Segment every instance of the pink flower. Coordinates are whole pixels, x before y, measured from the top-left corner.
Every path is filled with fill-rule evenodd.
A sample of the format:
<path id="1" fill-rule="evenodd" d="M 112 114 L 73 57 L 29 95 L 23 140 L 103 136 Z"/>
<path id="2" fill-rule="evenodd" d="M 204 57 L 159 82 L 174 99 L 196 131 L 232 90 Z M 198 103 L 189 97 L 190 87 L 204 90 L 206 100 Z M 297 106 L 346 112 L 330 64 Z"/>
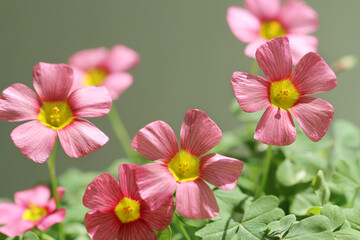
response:
<path id="1" fill-rule="evenodd" d="M 88 49 L 77 52 L 69 58 L 69 64 L 75 68 L 75 80 L 74 89 L 90 86 L 105 86 L 108 90 L 113 100 L 115 100 L 132 84 L 133 78 L 131 74 L 126 72 L 125 71 L 137 65 L 140 59 L 139 55 L 133 50 L 122 45 L 115 45 L 109 50 L 103 47 L 102 48 Z"/>
<path id="2" fill-rule="evenodd" d="M 328 91 L 334 88 L 337 84 L 337 79 L 335 74 L 321 57 L 316 53 L 310 52 L 304 56 L 293 70 L 288 38 L 286 37 L 280 37 L 269 41 L 259 47 L 256 53 L 256 59 L 262 71 L 267 79 L 246 73 L 240 72 L 234 72 L 232 76 L 232 87 L 239 104 L 244 112 L 256 112 L 262 109 L 267 108 L 257 126 L 254 138 L 263 143 L 270 145 L 289 145 L 295 141 L 296 135 L 296 130 L 291 115 L 293 115 L 298 122 L 301 128 L 312 141 L 318 141 L 325 135 L 334 115 L 334 110 L 331 104 L 321 99 L 315 98 L 309 95 Z"/>
<path id="3" fill-rule="evenodd" d="M 19 126 L 12 131 L 11 136 L 14 143 L 24 155 L 36 162 L 43 163 L 49 157 L 58 134 L 63 150 L 71 157 L 76 158 L 82 157 L 97 150 L 108 141 L 108 137 L 91 123 L 78 117 L 98 117 L 107 114 L 110 110 L 112 101 L 105 87 L 91 87 L 80 89 L 69 94 L 73 83 L 73 71 L 71 67 L 64 64 L 58 64 L 38 63 L 33 70 L 33 84 L 38 96 L 29 88 L 22 84 L 16 83 L 4 90 L 0 99 L 0 120 L 12 122 L 16 122 L 32 120 Z"/>
<path id="4" fill-rule="evenodd" d="M 318 42 L 317 38 L 309 34 L 315 31 L 318 27 L 318 17 L 316 12 L 304 2 L 300 0 L 288 0 L 285 4 L 281 6 L 281 0 L 245 0 L 245 9 L 235 6 L 231 6 L 227 12 L 227 19 L 230 29 L 239 40 L 249 44 L 245 49 L 245 54 L 250 57 L 255 58 L 255 54 L 256 50 L 260 45 L 273 38 L 286 35 L 289 39 L 293 61 L 296 64 L 302 56 L 309 52 L 316 52 Z"/>
<path id="5" fill-rule="evenodd" d="M 91 209 L 85 216 L 85 225 L 91 239 L 96 240 L 109 240 L 116 239 L 139 240 L 158 239 L 153 229 L 160 231 L 165 230 L 171 222 L 173 216 L 174 208 L 173 200 L 171 196 L 161 205 L 156 210 L 149 209 L 148 202 L 141 198 L 135 183 L 135 171 L 139 166 L 132 164 L 120 164 L 118 173 L 119 183 L 110 173 L 104 173 L 94 179 L 88 186 L 83 198 L 83 205 Z"/>
<path id="6" fill-rule="evenodd" d="M 44 231 L 53 225 L 64 220 L 66 213 L 65 209 L 56 210 L 56 206 L 54 197 L 49 200 L 51 194 L 49 188 L 44 185 L 39 185 L 32 189 L 18 192 L 15 193 L 14 197 L 15 203 L 3 202 L 0 203 L 0 225 L 5 224 L 0 228 L 0 232 L 10 237 L 19 235 L 35 227 L 42 231 Z M 64 188 L 59 187 L 57 190 L 60 200 L 65 192 Z"/>
<path id="7" fill-rule="evenodd" d="M 169 125 L 162 121 L 156 121 L 149 124 L 143 128 L 136 134 L 131 143 L 132 148 L 146 158 L 161 164 L 149 164 L 139 167 L 136 172 L 136 181 L 142 198 L 149 201 L 152 208 L 156 208 L 163 202 L 167 200 L 173 193 L 176 189 L 176 206 L 179 212 L 183 215 L 190 218 L 207 219 L 215 216 L 220 212 L 214 195 L 211 189 L 205 182 L 206 181 L 224 190 L 232 190 L 236 185 L 240 174 L 243 168 L 243 163 L 239 160 L 215 154 L 203 155 L 219 143 L 222 137 L 222 132 L 218 127 L 203 111 L 195 109 L 190 109 L 187 112 L 181 128 L 180 136 L 181 140 L 181 148 L 180 152 L 176 137 L 173 131 Z"/>

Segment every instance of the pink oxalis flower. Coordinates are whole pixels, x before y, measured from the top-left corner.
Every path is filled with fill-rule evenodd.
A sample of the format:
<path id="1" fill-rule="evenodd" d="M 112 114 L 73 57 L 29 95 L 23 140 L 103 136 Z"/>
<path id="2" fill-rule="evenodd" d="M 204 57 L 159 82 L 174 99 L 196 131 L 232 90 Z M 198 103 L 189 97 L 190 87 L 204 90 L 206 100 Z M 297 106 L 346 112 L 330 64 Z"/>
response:
<path id="1" fill-rule="evenodd" d="M 256 128 L 255 139 L 263 143 L 270 145 L 289 145 L 295 141 L 296 135 L 296 130 L 291 115 L 293 115 L 306 135 L 313 141 L 319 141 L 326 133 L 334 115 L 334 110 L 331 104 L 321 99 L 312 97 L 310 95 L 331 90 L 337 85 L 337 79 L 335 74 L 322 58 L 316 53 L 311 52 L 305 55 L 292 71 L 292 62 L 288 38 L 286 37 L 280 37 L 271 40 L 260 46 L 256 53 L 256 59 L 262 71 L 267 79 L 257 76 L 242 72 L 234 72 L 232 76 L 232 87 L 238 102 L 244 112 L 256 112 L 267 107 Z"/>
<path id="2" fill-rule="evenodd" d="M 94 179 L 88 186 L 83 198 L 83 205 L 91 209 L 85 216 L 85 225 L 91 239 L 96 240 L 114 239 L 145 240 L 158 239 L 153 229 L 160 231 L 165 230 L 171 222 L 174 210 L 174 204 L 171 196 L 158 208 L 153 210 L 149 207 L 148 202 L 141 198 L 135 183 L 135 171 L 139 166 L 132 164 L 123 164 L 119 166 L 118 173 L 119 183 L 110 173 L 104 173 Z"/>
<path id="3" fill-rule="evenodd" d="M 4 90 L 0 99 L 0 120 L 12 122 L 16 122 L 32 120 L 17 127 L 12 131 L 11 136 L 14 143 L 24 155 L 36 162 L 43 163 L 49 156 L 56 140 L 57 134 L 64 150 L 70 157 L 77 158 L 82 157 L 97 150 L 108 141 L 108 137 L 91 123 L 78 117 L 99 117 L 107 114 L 110 110 L 112 102 L 111 98 L 105 87 L 90 87 L 77 90 L 70 93 L 73 82 L 73 70 L 70 66 L 63 64 L 58 64 L 38 63 L 33 70 L 33 84 L 38 96 L 28 87 L 19 83 L 14 84 Z"/>
<path id="4" fill-rule="evenodd" d="M 66 213 L 65 209 L 56 210 L 55 198 L 50 198 L 51 193 L 49 188 L 44 185 L 39 185 L 32 189 L 18 192 L 15 193 L 14 197 L 15 203 L 3 202 L 0 203 L 0 225 L 5 224 L 0 227 L 0 232 L 10 237 L 19 235 L 35 227 L 42 231 L 44 231 L 53 225 L 64 220 Z M 65 189 L 60 187 L 57 189 L 60 200 L 65 192 Z"/>
<path id="5" fill-rule="evenodd" d="M 273 38 L 287 35 L 289 39 L 293 61 L 296 65 L 300 58 L 308 52 L 316 52 L 318 43 L 317 38 L 309 34 L 315 31 L 318 27 L 318 17 L 316 12 L 304 2 L 300 0 L 290 0 L 281 6 L 281 0 L 244 0 L 245 9 L 235 6 L 231 6 L 227 12 L 227 19 L 230 29 L 239 40 L 249 44 L 245 49 L 245 54 L 250 57 L 255 58 L 255 54 L 256 50 L 260 45 Z"/>
<path id="6" fill-rule="evenodd" d="M 131 143 L 132 148 L 147 159 L 154 161 L 161 164 L 147 164 L 138 168 L 136 172 L 136 182 L 142 198 L 148 200 L 153 208 L 157 207 L 169 198 L 176 189 L 176 207 L 180 214 L 190 218 L 207 219 L 218 215 L 219 209 L 214 195 L 211 189 L 205 182 L 206 181 L 224 190 L 232 190 L 236 185 L 240 174 L 243 168 L 243 163 L 239 160 L 215 154 L 203 155 L 218 144 L 222 137 L 222 132 L 218 127 L 203 111 L 195 109 L 190 109 L 186 114 L 185 118 L 182 124 L 180 135 L 181 141 L 181 150 L 179 151 L 178 142 L 174 133 L 170 126 L 166 123 L 162 121 L 156 121 L 147 125 L 136 134 Z"/>
<path id="7" fill-rule="evenodd" d="M 108 90 L 113 100 L 115 100 L 133 83 L 133 78 L 131 74 L 126 72 L 125 71 L 137 65 L 140 59 L 139 55 L 134 50 L 122 45 L 115 45 L 109 50 L 103 47 L 102 48 L 88 49 L 77 52 L 69 58 L 69 64 L 75 68 L 75 80 L 74 89 L 90 86 L 105 86 Z"/>

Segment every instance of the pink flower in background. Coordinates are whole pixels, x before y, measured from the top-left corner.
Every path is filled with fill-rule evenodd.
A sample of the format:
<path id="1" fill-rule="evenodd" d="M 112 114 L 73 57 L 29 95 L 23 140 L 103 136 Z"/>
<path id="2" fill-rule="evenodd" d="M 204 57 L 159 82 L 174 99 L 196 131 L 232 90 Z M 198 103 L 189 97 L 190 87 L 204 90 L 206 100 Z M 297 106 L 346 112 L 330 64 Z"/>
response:
<path id="1" fill-rule="evenodd" d="M 286 35 L 289 39 L 290 43 L 291 52 L 294 64 L 298 62 L 302 56 L 309 52 L 316 52 L 318 42 L 317 38 L 309 34 L 315 31 L 318 27 L 318 17 L 316 12 L 304 2 L 300 0 L 288 0 L 285 4 L 281 6 L 281 0 L 244 0 L 245 9 L 235 6 L 231 6 L 227 12 L 227 19 L 230 29 L 239 40 L 249 44 L 245 49 L 245 54 L 250 57 L 255 58 L 255 54 L 256 50 L 260 45 L 273 38 Z"/>
<path id="2" fill-rule="evenodd" d="M 174 194 L 173 193 L 176 189 L 176 207 L 181 215 L 191 218 L 205 219 L 214 217 L 220 212 L 214 195 L 211 189 L 205 182 L 206 181 L 224 190 L 232 190 L 236 185 L 240 174 L 243 168 L 243 163 L 239 160 L 215 154 L 204 155 L 210 150 L 218 144 L 222 137 L 222 132 L 218 127 L 203 111 L 195 109 L 190 109 L 186 114 L 185 118 L 182 124 L 180 135 L 181 141 L 181 150 L 179 151 L 178 142 L 174 133 L 170 126 L 166 123 L 162 121 L 156 121 L 147 125 L 136 134 L 131 143 L 132 148 L 146 158 L 161 164 L 147 164 L 138 168 L 136 172 L 136 182 L 142 198 L 149 201 L 152 208 L 156 208 Z"/>
<path id="3" fill-rule="evenodd" d="M 115 45 L 109 50 L 103 47 L 102 48 L 88 49 L 77 52 L 69 58 L 69 64 L 75 68 L 75 80 L 74 89 L 90 86 L 105 86 L 108 90 L 113 100 L 115 100 L 132 84 L 133 78 L 130 73 L 124 72 L 137 65 L 140 59 L 139 55 L 134 50 L 122 45 Z"/>
<path id="4" fill-rule="evenodd" d="M 38 96 L 28 87 L 19 83 L 14 84 L 4 90 L 0 99 L 0 120 L 12 122 L 16 122 L 32 120 L 17 127 L 12 131 L 11 136 L 14 143 L 24 155 L 36 162 L 43 163 L 49 157 L 55 142 L 58 134 L 62 146 L 67 155 L 74 158 L 82 157 L 97 150 L 108 141 L 108 137 L 91 123 L 79 117 L 99 117 L 107 114 L 110 110 L 112 102 L 111 98 L 105 87 L 90 87 L 77 90 L 70 93 L 73 82 L 73 71 L 70 66 L 63 64 L 58 64 L 38 63 L 33 70 L 33 84 Z"/>
<path id="5" fill-rule="evenodd" d="M 232 87 L 239 104 L 244 112 L 256 112 L 267 107 L 257 126 L 254 138 L 263 143 L 270 145 L 289 145 L 295 141 L 296 135 L 296 130 L 291 115 L 293 115 L 306 135 L 313 141 L 319 141 L 326 133 L 334 115 L 334 110 L 331 104 L 321 99 L 312 97 L 310 95 L 331 90 L 337 85 L 337 79 L 335 74 L 322 58 L 316 53 L 311 52 L 305 55 L 292 71 L 292 63 L 288 37 L 280 37 L 269 41 L 259 47 L 256 53 L 256 59 L 262 71 L 267 79 L 246 73 L 240 72 L 234 72 L 232 76 Z"/>
<path id="6" fill-rule="evenodd" d="M 65 209 L 56 210 L 55 198 L 50 198 L 50 189 L 44 185 L 39 185 L 32 189 L 18 192 L 15 193 L 14 197 L 15 203 L 3 202 L 0 203 L 0 225 L 5 224 L 0 227 L 0 232 L 10 237 L 19 235 L 35 227 L 37 227 L 40 231 L 44 231 L 53 225 L 64 220 L 66 213 Z M 64 188 L 59 187 L 57 190 L 60 200 L 65 192 Z"/>
<path id="7" fill-rule="evenodd" d="M 85 216 L 85 225 L 91 239 L 95 240 L 126 239 L 131 240 L 135 239 L 139 240 L 158 239 L 153 229 L 160 231 L 165 230 L 172 220 L 174 209 L 174 204 L 171 196 L 166 199 L 157 209 L 150 209 L 148 202 L 141 198 L 135 183 L 135 170 L 139 167 L 134 164 L 120 164 L 118 173 L 119 183 L 110 173 L 104 173 L 94 179 L 88 186 L 83 198 L 83 205 L 91 209 Z"/>

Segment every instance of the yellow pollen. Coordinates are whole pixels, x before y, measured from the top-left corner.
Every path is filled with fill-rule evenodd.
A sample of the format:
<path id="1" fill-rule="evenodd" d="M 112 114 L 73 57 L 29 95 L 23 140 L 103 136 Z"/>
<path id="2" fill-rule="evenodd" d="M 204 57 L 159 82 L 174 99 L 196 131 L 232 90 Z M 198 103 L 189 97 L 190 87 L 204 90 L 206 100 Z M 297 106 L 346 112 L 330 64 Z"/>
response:
<path id="1" fill-rule="evenodd" d="M 117 216 L 122 223 L 128 223 L 137 220 L 140 216 L 140 203 L 136 201 L 129 198 L 124 197 L 118 204 L 116 207 L 114 211 Z"/>
<path id="2" fill-rule="evenodd" d="M 283 109 L 286 110 L 290 109 L 296 102 L 298 99 L 300 94 L 299 93 L 289 78 L 284 80 L 278 81 L 272 83 L 270 87 L 270 100 L 271 104 L 275 106 Z"/>
<path id="3" fill-rule="evenodd" d="M 61 129 L 63 128 L 67 125 L 72 122 L 73 119 L 73 115 L 71 110 L 70 107 L 67 102 L 44 102 L 44 103 L 41 108 L 39 113 L 38 118 L 41 122 L 43 124 L 54 129 Z"/>
<path id="4" fill-rule="evenodd" d="M 92 69 L 87 72 L 83 81 L 83 85 L 86 87 L 87 86 L 96 86 L 101 85 L 108 74 L 107 71 L 100 69 Z"/>
<path id="5" fill-rule="evenodd" d="M 194 180 L 198 178 L 199 177 L 200 159 L 193 155 L 183 150 L 182 150 L 174 156 L 170 161 L 168 165 L 170 171 L 173 175 L 176 180 L 178 181 L 182 181 L 182 182 Z"/>
<path id="6" fill-rule="evenodd" d="M 38 207 L 32 203 L 30 203 L 29 208 L 25 209 L 25 210 L 22 216 L 22 219 L 32 221 L 37 221 L 47 214 L 47 210 L 46 209 L 42 207 Z"/>
<path id="7" fill-rule="evenodd" d="M 269 22 L 264 22 L 261 24 L 260 35 L 263 38 L 269 40 L 276 37 L 284 36 L 286 33 L 285 29 L 282 26 L 278 21 L 267 21 Z"/>

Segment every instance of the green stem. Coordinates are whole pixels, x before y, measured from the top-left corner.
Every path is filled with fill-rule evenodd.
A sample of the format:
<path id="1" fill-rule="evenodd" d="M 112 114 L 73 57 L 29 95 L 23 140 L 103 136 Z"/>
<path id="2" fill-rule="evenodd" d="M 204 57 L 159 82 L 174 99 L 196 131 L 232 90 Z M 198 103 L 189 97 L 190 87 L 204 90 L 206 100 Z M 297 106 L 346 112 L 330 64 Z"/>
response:
<path id="1" fill-rule="evenodd" d="M 183 234 L 186 240 L 191 240 L 190 236 L 188 234 L 182 223 L 176 215 L 177 214 L 174 214 L 174 218 L 177 226 L 179 227 Z"/>
<path id="2" fill-rule="evenodd" d="M 360 187 L 359 185 L 356 189 L 355 193 L 353 197 L 349 207 L 352 208 L 353 208 L 354 205 L 357 197 L 358 197 L 360 191 Z"/>
<path id="3" fill-rule="evenodd" d="M 271 152 L 272 146 L 270 145 L 268 145 L 265 162 L 264 165 L 263 175 L 262 176 L 259 188 L 257 190 L 255 195 L 255 199 L 259 198 L 262 194 L 264 191 L 266 185 L 269 172 L 271 165 Z"/>
<path id="4" fill-rule="evenodd" d="M 57 143 L 57 140 L 56 140 L 52 151 L 47 161 L 51 182 L 53 196 L 55 200 L 56 206 L 56 210 L 59 210 L 60 208 L 60 204 L 59 197 L 57 189 L 57 181 L 55 171 L 55 159 Z M 59 230 L 59 234 L 60 240 L 65 240 L 65 236 L 62 224 L 63 223 L 59 223 L 58 226 Z"/>
<path id="5" fill-rule="evenodd" d="M 254 59 L 251 66 L 250 70 L 250 74 L 255 75 L 257 75 L 259 70 L 259 67 L 257 62 L 256 59 Z"/>

